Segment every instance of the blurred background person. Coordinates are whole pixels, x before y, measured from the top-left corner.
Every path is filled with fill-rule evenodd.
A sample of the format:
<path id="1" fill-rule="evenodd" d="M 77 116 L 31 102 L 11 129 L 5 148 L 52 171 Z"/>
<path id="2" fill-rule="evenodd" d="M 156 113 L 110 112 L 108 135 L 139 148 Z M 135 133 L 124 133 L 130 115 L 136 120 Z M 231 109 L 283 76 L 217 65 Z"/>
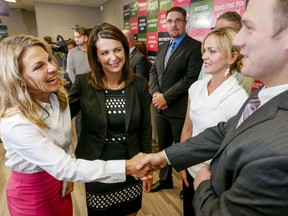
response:
<path id="1" fill-rule="evenodd" d="M 52 37 L 50 36 L 44 36 L 43 38 L 45 41 L 46 42 L 50 45 L 51 49 L 52 49 L 53 55 L 57 62 L 57 65 L 60 67 L 62 67 L 63 63 L 63 58 L 64 52 L 63 54 L 62 49 L 57 43 L 53 42 Z"/>
<path id="2" fill-rule="evenodd" d="M 69 52 L 68 51 L 66 72 L 68 73 L 70 81 L 73 84 L 75 80 L 75 76 L 78 74 L 88 73 L 90 71 L 90 67 L 88 62 L 87 51 L 87 47 L 89 36 L 91 29 L 80 26 L 76 26 L 74 30 L 74 35 L 75 41 L 77 46 L 73 49 L 72 48 Z M 81 117 L 81 112 L 79 112 L 75 117 L 75 124 L 76 128 L 72 130 L 76 129 L 76 133 L 78 139 L 79 138 L 81 131 L 82 126 Z"/>
<path id="3" fill-rule="evenodd" d="M 67 69 L 66 69 L 72 83 L 75 81 L 75 77 L 77 74 L 81 74 L 86 73 L 90 71 L 90 67 L 88 62 L 87 51 L 87 45 L 91 29 L 80 26 L 76 26 L 74 30 L 74 38 L 77 46 L 73 49 L 69 50 L 69 52 L 67 58 Z"/>
<path id="4" fill-rule="evenodd" d="M 70 39 L 69 39 L 66 44 L 67 44 L 67 51 L 68 51 L 66 55 L 65 61 L 65 65 L 64 69 L 65 69 L 64 77 L 67 81 L 67 83 L 65 85 L 65 89 L 69 92 L 70 89 L 72 85 L 72 81 L 71 81 L 68 73 L 66 69 L 67 69 L 67 62 L 68 52 L 74 48 L 78 46 L 77 45 L 75 41 L 76 40 Z M 74 129 L 75 133 L 77 132 Z"/>
<path id="5" fill-rule="evenodd" d="M 77 45 L 75 41 L 76 40 L 71 39 L 67 41 L 67 47 L 68 51 L 69 51 L 76 47 Z"/>
<path id="6" fill-rule="evenodd" d="M 132 71 L 137 74 L 145 78 L 146 78 L 147 82 L 149 81 L 149 63 L 147 57 L 137 49 L 135 45 L 135 41 L 133 32 L 129 29 L 122 30 L 128 41 L 130 50 L 129 54 L 129 58 Z"/>

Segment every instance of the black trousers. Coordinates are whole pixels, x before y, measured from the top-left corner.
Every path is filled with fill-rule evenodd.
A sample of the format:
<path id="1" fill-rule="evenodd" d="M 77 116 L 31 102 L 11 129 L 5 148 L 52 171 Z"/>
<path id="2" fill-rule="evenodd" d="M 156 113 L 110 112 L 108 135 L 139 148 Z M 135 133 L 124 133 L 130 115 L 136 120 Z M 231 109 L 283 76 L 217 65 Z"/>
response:
<path id="1" fill-rule="evenodd" d="M 183 180 L 183 216 L 195 216 L 195 214 L 193 205 L 193 201 L 194 193 L 195 193 L 193 185 L 194 179 L 187 170 L 185 170 L 186 172 L 187 178 L 189 185 L 189 187 L 187 188 Z"/>
<path id="2" fill-rule="evenodd" d="M 161 151 L 166 148 L 170 146 L 174 143 L 176 143 L 180 142 L 180 139 L 185 118 L 175 118 L 167 117 L 161 113 L 157 113 L 156 118 L 156 124 L 158 136 L 158 140 L 159 150 Z M 166 167 L 160 170 L 159 177 L 161 181 L 165 181 L 170 182 L 172 181 L 172 166 L 166 166 Z"/>

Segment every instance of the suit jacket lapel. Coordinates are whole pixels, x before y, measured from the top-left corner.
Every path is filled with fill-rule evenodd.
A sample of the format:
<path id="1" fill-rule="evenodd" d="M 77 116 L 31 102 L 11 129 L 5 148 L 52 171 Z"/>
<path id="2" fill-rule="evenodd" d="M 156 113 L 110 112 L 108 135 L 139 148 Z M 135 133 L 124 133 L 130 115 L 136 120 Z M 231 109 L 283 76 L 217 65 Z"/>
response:
<path id="1" fill-rule="evenodd" d="M 217 153 L 214 157 L 217 157 L 226 147 L 230 142 L 242 133 L 248 129 L 258 124 L 273 118 L 275 117 L 277 112 L 279 108 L 287 109 L 288 111 L 288 91 L 285 91 L 285 92 L 273 98 L 262 106 L 257 110 L 250 116 L 237 128 L 236 128 L 244 108 L 249 100 L 247 100 L 235 118 L 229 130 L 225 136 L 225 138 L 221 147 Z M 249 99 L 254 96 L 252 94 L 249 98 Z"/>
<path id="2" fill-rule="evenodd" d="M 164 60 L 166 51 L 169 45 L 170 41 L 166 41 L 162 46 L 163 46 L 163 49 L 159 50 L 159 58 L 162 59 L 161 64 L 161 70 L 163 74 L 164 70 Z"/>
<path id="3" fill-rule="evenodd" d="M 129 59 L 130 59 L 134 56 L 136 52 L 136 47 L 129 55 Z"/>
<path id="4" fill-rule="evenodd" d="M 173 62 L 176 57 L 181 51 L 185 46 L 186 44 L 187 39 L 188 41 L 188 36 L 186 35 L 178 46 L 173 52 L 168 61 L 165 69 L 166 69 L 167 67 L 168 68 L 171 63 L 172 62 Z M 164 67 L 164 57 L 163 59 L 163 69 Z M 168 46 L 169 45 L 167 45 L 166 50 Z M 163 74 L 165 71 L 167 70 L 165 70 L 164 70 Z"/>
<path id="5" fill-rule="evenodd" d="M 107 126 L 107 114 L 105 104 L 105 92 L 103 91 L 95 90 L 95 93 L 97 98 L 98 104 L 100 108 L 101 112 L 102 115 L 106 126 Z"/>
<path id="6" fill-rule="evenodd" d="M 132 103 L 134 95 L 135 94 L 134 87 L 133 85 L 130 85 L 125 88 L 126 107 L 125 122 L 125 127 L 127 133 L 128 130 L 131 116 L 132 108 L 133 103 L 132 105 Z"/>

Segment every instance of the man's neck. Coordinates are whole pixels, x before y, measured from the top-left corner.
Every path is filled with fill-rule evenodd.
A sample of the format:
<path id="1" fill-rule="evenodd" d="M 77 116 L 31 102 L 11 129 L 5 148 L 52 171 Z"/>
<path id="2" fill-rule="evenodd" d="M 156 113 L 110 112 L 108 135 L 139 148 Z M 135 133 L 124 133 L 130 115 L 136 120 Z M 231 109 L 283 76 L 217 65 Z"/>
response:
<path id="1" fill-rule="evenodd" d="M 81 50 L 86 52 L 87 50 L 87 44 L 83 44 L 85 45 L 78 46 Z"/>

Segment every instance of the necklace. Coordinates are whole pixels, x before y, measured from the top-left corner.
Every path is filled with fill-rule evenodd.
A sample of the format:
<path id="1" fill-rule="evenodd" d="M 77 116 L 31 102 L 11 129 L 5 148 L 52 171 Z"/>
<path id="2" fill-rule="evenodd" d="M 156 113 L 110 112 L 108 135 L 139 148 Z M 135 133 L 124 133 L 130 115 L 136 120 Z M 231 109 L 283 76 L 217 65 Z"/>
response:
<path id="1" fill-rule="evenodd" d="M 103 83 L 104 83 L 107 88 L 108 86 L 108 89 L 113 90 L 118 90 L 122 88 L 124 83 L 123 80 L 121 83 L 119 87 L 115 88 L 109 86 L 104 80 L 103 78 Z"/>

